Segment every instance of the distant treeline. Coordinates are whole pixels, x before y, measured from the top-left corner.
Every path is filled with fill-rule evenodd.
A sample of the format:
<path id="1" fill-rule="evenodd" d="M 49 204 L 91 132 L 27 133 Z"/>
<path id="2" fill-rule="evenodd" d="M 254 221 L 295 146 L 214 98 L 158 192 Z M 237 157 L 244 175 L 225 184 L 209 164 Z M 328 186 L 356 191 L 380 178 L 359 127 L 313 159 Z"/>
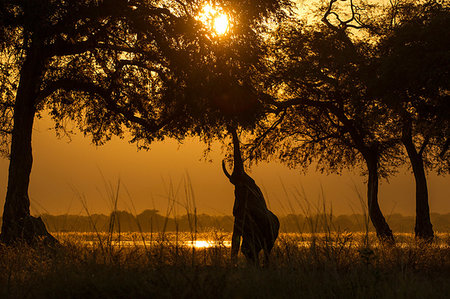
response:
<path id="1" fill-rule="evenodd" d="M 117 211 L 109 215 L 99 214 L 94 214 L 90 216 L 68 215 L 56 215 L 42 214 L 42 218 L 51 232 L 81 232 L 108 231 L 113 230 L 117 232 L 155 232 L 164 231 L 171 232 L 175 231 L 186 232 L 197 230 L 199 232 L 218 230 L 231 233 L 233 225 L 233 216 L 213 216 L 205 214 L 193 215 L 184 215 L 177 217 L 166 217 L 159 214 L 157 210 L 146 210 L 136 216 L 125 211 Z M 322 214 L 312 216 L 296 215 L 292 214 L 280 217 L 281 232 L 304 232 L 345 231 L 354 232 L 365 231 L 367 223 L 370 231 L 373 231 L 373 225 L 362 215 L 358 214 L 333 216 Z M 392 214 L 386 218 L 390 226 L 395 233 L 405 232 L 410 233 L 414 231 L 415 217 L 398 214 Z M 450 232 L 450 213 L 444 214 L 431 213 L 431 218 L 434 230 L 438 232 Z"/>

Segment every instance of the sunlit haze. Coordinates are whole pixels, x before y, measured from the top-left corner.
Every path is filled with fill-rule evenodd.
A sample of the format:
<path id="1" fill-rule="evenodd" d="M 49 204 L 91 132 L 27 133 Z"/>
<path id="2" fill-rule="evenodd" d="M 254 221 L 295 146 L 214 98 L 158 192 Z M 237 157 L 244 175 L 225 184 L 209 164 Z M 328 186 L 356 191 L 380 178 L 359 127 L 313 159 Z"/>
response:
<path id="1" fill-rule="evenodd" d="M 223 13 L 221 9 L 217 7 L 214 7 L 208 4 L 204 6 L 199 14 L 198 18 L 202 22 L 207 26 L 208 26 L 213 30 L 215 34 L 220 35 L 224 35 L 228 31 L 229 27 L 229 23 L 228 16 L 224 13 Z"/>
<path id="2" fill-rule="evenodd" d="M 48 129 L 54 125 L 46 115 L 41 119 L 36 119 L 33 134 L 33 150 L 34 160 L 30 183 L 30 194 L 32 213 L 71 214 L 85 213 L 81 200 L 85 200 L 91 213 L 107 213 L 111 211 L 111 202 L 107 190 L 110 184 L 115 186 L 120 179 L 120 189 L 119 208 L 132 212 L 155 208 L 164 214 L 167 208 L 169 196 L 176 196 L 178 203 L 175 208 L 178 213 L 185 213 L 185 202 L 183 197 L 186 178 L 189 176 L 194 193 L 196 207 L 200 213 L 231 215 L 234 199 L 234 188 L 223 174 L 220 164 L 225 155 L 220 144 L 215 143 L 207 162 L 201 160 L 206 146 L 195 139 L 188 139 L 182 145 L 171 139 L 160 142 L 155 142 L 149 151 L 137 151 L 136 146 L 116 137 L 102 147 L 95 147 L 80 133 L 72 137 L 70 144 L 68 138 L 59 139 Z M 301 213 L 306 201 L 316 205 L 323 197 L 328 207 L 336 214 L 362 213 L 360 198 L 366 199 L 365 176 L 361 176 L 360 169 L 345 171 L 340 175 L 327 175 L 316 172 L 313 167 L 305 174 L 298 169 L 289 169 L 275 161 L 254 166 L 249 172 L 261 188 L 271 209 L 278 214 Z M 395 212 L 410 215 L 415 215 L 415 184 L 413 175 L 409 169 L 403 168 L 387 181 L 381 181 L 379 198 L 381 208 L 387 217 Z M 209 4 L 202 7 L 196 18 L 203 23 L 213 36 L 221 36 L 229 33 L 232 28 L 230 16 L 224 9 Z M 428 173 L 430 212 L 450 213 L 450 188 L 448 178 Z M 0 211 L 3 210 L 8 174 L 9 159 L 1 158 L 0 163 Z M 315 1 L 298 1 L 298 13 L 314 15 L 311 11 L 317 6 Z"/>
<path id="3" fill-rule="evenodd" d="M 34 161 L 30 184 L 31 209 L 33 214 L 49 213 L 54 214 L 85 214 L 80 196 L 84 196 L 90 213 L 109 213 L 111 209 L 111 199 L 107 191 L 109 183 L 115 187 L 119 178 L 121 183 L 118 206 L 122 209 L 133 213 L 155 208 L 165 215 L 168 206 L 170 190 L 174 191 L 178 202 L 175 208 L 178 215 L 185 214 L 184 181 L 188 173 L 191 181 L 198 212 L 216 215 L 231 215 L 234 199 L 234 188 L 223 174 L 220 164 L 225 154 L 218 143 L 214 144 L 208 161 L 203 161 L 202 156 L 205 146 L 196 139 L 189 139 L 181 145 L 170 139 L 163 142 L 154 143 L 149 151 L 137 151 L 136 146 L 118 138 L 114 138 L 104 146 L 98 147 L 91 145 L 89 139 L 78 133 L 70 143 L 68 138 L 58 139 L 53 131 L 49 130 L 52 124 L 48 117 L 36 120 L 33 133 L 33 149 Z M 344 172 L 341 176 L 320 174 L 312 169 L 305 174 L 297 169 L 291 170 L 279 163 L 271 162 L 254 166 L 249 172 L 261 188 L 269 205 L 276 214 L 303 213 L 300 204 L 304 205 L 307 200 L 315 205 L 319 202 L 322 192 L 328 207 L 332 206 L 333 214 L 363 213 L 356 189 L 365 198 L 365 180 L 358 170 L 351 172 Z M 389 182 L 381 181 L 379 198 L 381 207 L 388 217 L 395 212 L 410 215 L 415 215 L 415 187 L 413 175 L 406 169 L 400 169 L 398 174 L 390 178 Z M 429 173 L 430 212 L 446 213 L 450 212 L 450 188 L 448 178 Z M 7 179 L 9 160 L 2 158 L 0 162 L 0 211 L 3 210 Z"/>

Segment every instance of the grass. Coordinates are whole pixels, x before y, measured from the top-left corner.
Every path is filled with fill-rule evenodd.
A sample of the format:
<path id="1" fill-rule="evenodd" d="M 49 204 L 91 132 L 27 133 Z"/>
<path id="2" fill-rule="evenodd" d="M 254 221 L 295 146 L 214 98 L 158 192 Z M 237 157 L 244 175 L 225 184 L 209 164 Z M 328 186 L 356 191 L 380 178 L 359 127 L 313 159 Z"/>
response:
<path id="1" fill-rule="evenodd" d="M 280 235 L 272 252 L 270 266 L 262 268 L 248 265 L 241 254 L 236 265 L 231 263 L 228 242 L 231 234 L 218 231 L 198 232 L 197 213 L 192 185 L 188 176 L 183 186 L 175 188 L 171 182 L 168 188 L 168 206 L 166 218 L 171 214 L 176 222 L 178 218 L 177 207 L 181 207 L 188 216 L 190 229 L 188 233 L 166 232 L 164 226 L 161 232 L 124 233 L 116 216 L 120 183 L 105 185 L 112 210 L 108 232 L 96 231 L 92 233 L 60 233 L 55 235 L 63 246 L 53 249 L 23 246 L 7 247 L 0 245 L 0 298 L 378 298 L 447 298 L 450 293 L 450 233 L 438 234 L 432 244 L 417 243 L 411 234 L 396 234 L 396 245 L 382 245 L 369 230 L 368 216 L 364 213 L 365 231 L 360 233 L 351 233 L 341 230 L 333 224 L 332 209 L 328 210 L 323 194 L 320 203 L 312 205 L 301 192 L 292 196 L 286 195 L 292 213 L 296 212 L 294 206 L 300 207 L 306 217 L 309 234 L 298 222 L 299 233 Z M 185 245 L 196 240 L 212 240 L 218 246 L 199 248 Z M 89 216 L 85 197 L 80 193 L 80 198 Z"/>
<path id="2" fill-rule="evenodd" d="M 369 246 L 364 245 L 365 234 L 332 233 L 311 235 L 281 234 L 272 253 L 271 267 L 263 268 L 248 266 L 241 255 L 237 265 L 230 264 L 229 249 L 223 245 L 209 248 L 193 248 L 183 245 L 184 240 L 190 240 L 190 234 L 169 234 L 153 236 L 154 242 L 149 246 L 124 246 L 107 244 L 107 240 L 111 240 L 111 234 L 98 235 L 62 234 L 58 236 L 64 246 L 53 250 L 26 247 L 0 247 L 0 298 L 446 298 L 450 292 L 450 236 L 446 234 L 439 235 L 436 242 L 431 245 L 416 244 L 411 236 L 403 235 L 400 245 L 390 247 L 380 245 L 373 234 L 369 236 Z M 199 238 L 226 240 L 231 236 L 215 232 L 208 235 L 199 234 Z M 145 236 L 121 233 L 120 240 L 138 240 Z M 97 237 L 106 238 L 102 244 Z M 112 239 L 120 237 L 116 233 Z M 94 240 L 86 244 L 85 240 Z"/>

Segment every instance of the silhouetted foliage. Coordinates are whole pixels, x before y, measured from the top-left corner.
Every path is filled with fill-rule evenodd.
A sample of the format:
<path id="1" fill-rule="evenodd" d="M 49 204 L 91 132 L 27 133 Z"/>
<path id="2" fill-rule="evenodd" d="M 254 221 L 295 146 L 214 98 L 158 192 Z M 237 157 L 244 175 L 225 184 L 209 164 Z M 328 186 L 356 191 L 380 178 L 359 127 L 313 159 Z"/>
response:
<path id="1" fill-rule="evenodd" d="M 416 237 L 432 240 L 433 236 L 433 229 L 430 221 L 428 201 L 428 192 L 425 169 L 436 169 L 438 173 L 446 174 L 450 173 L 450 154 L 447 149 L 450 136 L 450 91 L 449 87 L 450 51 L 450 35 L 448 31 L 450 24 L 450 17 L 449 8 L 435 1 L 428 1 L 420 4 L 406 2 L 401 7 L 393 6 L 390 10 L 396 10 L 396 17 L 393 21 L 392 28 L 383 35 L 379 45 L 379 59 L 375 61 L 377 65 L 377 81 L 374 82 L 373 93 L 381 97 L 397 116 L 396 121 L 400 132 L 402 142 L 409 158 L 416 182 Z"/>
<path id="2" fill-rule="evenodd" d="M 250 152 L 258 159 L 277 159 L 292 167 L 307 167 L 314 161 L 321 172 L 339 172 L 345 168 L 353 168 L 362 163 L 366 164 L 368 173 L 368 202 L 369 214 L 381 238 L 392 239 L 392 234 L 378 206 L 378 178 L 389 176 L 408 156 L 416 179 L 416 236 L 430 240 L 433 236 L 429 213 L 425 168 L 436 169 L 440 173 L 449 173 L 449 126 L 450 116 L 448 78 L 449 60 L 448 7 L 435 1 L 420 2 L 393 2 L 390 7 L 378 7 L 352 1 L 339 2 L 332 0 L 324 8 L 323 24 L 307 25 L 301 21 L 281 25 L 273 37 L 272 72 L 267 78 L 267 84 L 272 93 L 274 111 L 259 128 L 258 136 L 250 148 Z"/>
<path id="3" fill-rule="evenodd" d="M 201 131 L 207 126 L 217 122 L 216 118 L 207 117 L 214 108 L 209 102 L 217 99 L 211 93 L 216 87 L 204 88 L 203 82 L 214 83 L 228 75 L 224 72 L 209 71 L 212 66 L 226 66 L 227 71 L 243 72 L 244 67 L 232 68 L 227 65 L 232 62 L 240 66 L 253 64 L 255 52 L 249 43 L 243 42 L 258 34 L 261 19 L 270 16 L 276 17 L 283 14 L 281 9 L 288 1 L 218 1 L 235 21 L 229 49 L 213 39 L 213 32 L 195 18 L 205 1 L 158 1 L 98 0 L 68 1 L 46 0 L 42 1 L 1 1 L 0 6 L 0 20 L 1 78 L 9 79 L 1 82 L 2 105 L 0 111 L 3 115 L 4 133 L 12 127 L 9 177 L 1 237 L 4 242 L 11 243 L 21 238 L 30 244 L 39 236 L 51 239 L 41 221 L 30 216 L 29 209 L 28 186 L 32 163 L 31 138 L 34 118 L 40 111 L 49 110 L 58 130 L 64 130 L 67 119 L 75 121 L 82 132 L 91 136 L 94 143 L 102 144 L 114 135 L 122 136 L 125 130 L 130 132 L 139 147 L 147 148 L 153 140 L 160 140 L 167 136 L 180 138 L 193 131 Z M 233 85 L 224 85 L 226 89 L 240 89 L 245 82 L 233 81 Z M 209 73 L 214 74 L 213 80 L 207 79 Z M 225 58 L 222 63 L 219 59 L 222 53 Z M 206 121 L 200 123 L 196 120 L 200 117 Z M 11 119 L 12 107 L 15 116 Z"/>
<path id="4" fill-rule="evenodd" d="M 370 40 L 357 39 L 344 23 L 337 26 L 328 23 L 315 25 L 311 27 L 302 26 L 301 21 L 281 26 L 276 35 L 274 72 L 271 79 L 273 96 L 277 99 L 273 104 L 277 108 L 279 123 L 271 132 L 263 143 L 261 152 L 256 154 L 263 158 L 274 156 L 291 167 L 298 166 L 307 167 L 314 161 L 318 166 L 319 170 L 327 172 L 338 172 L 343 169 L 365 164 L 368 172 L 368 203 L 369 213 L 380 238 L 393 240 L 392 233 L 378 207 L 378 177 L 387 176 L 402 160 L 399 152 L 393 113 L 384 104 L 368 93 L 368 86 L 372 75 L 371 62 L 375 50 Z"/>

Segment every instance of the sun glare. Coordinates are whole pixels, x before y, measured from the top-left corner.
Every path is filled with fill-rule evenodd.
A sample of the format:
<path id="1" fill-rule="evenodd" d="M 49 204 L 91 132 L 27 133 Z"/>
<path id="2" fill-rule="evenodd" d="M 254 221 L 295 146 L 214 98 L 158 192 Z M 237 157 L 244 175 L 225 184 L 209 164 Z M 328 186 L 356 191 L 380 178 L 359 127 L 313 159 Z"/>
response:
<path id="1" fill-rule="evenodd" d="M 213 27 L 217 34 L 221 35 L 225 34 L 228 28 L 228 17 L 224 14 L 223 14 L 214 18 L 214 23 Z"/>
<path id="2" fill-rule="evenodd" d="M 217 35 L 219 36 L 223 35 L 227 33 L 229 29 L 229 22 L 228 17 L 220 8 L 211 6 L 210 4 L 206 4 L 202 9 L 199 14 L 198 19 L 207 26 Z"/>

